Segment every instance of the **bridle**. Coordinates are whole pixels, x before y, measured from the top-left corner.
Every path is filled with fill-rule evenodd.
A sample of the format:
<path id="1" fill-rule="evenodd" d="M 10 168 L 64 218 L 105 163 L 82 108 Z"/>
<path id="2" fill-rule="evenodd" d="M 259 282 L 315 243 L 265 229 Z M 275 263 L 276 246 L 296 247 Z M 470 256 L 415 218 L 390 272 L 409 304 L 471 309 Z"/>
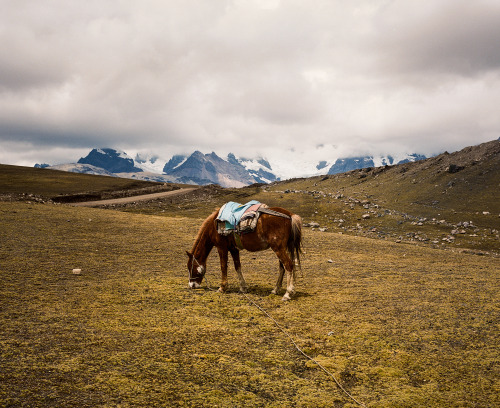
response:
<path id="1" fill-rule="evenodd" d="M 198 265 L 196 266 L 204 268 L 203 269 L 203 271 L 202 280 L 204 276 L 206 271 L 206 270 L 198 261 L 195 257 L 196 256 L 192 255 L 192 260 L 194 260 L 190 263 L 192 263 L 191 267 L 189 271 L 189 282 L 195 281 L 195 280 L 199 278 L 193 278 L 194 261 Z"/>

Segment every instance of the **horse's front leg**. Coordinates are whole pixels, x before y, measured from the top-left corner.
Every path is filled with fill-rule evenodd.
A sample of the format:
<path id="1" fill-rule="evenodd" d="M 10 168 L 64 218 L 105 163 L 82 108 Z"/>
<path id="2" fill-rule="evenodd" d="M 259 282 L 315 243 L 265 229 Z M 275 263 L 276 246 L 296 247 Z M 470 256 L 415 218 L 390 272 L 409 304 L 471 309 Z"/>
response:
<path id="1" fill-rule="evenodd" d="M 239 250 L 235 248 L 230 250 L 234 263 L 235 270 L 236 270 L 239 282 L 240 291 L 243 293 L 246 293 L 248 288 L 242 273 L 241 268 L 241 263 L 240 261 Z"/>
<path id="2" fill-rule="evenodd" d="M 277 282 L 275 287 L 272 291 L 271 293 L 275 295 L 277 295 L 281 289 L 284 275 L 285 271 L 284 267 L 282 262 L 280 260 L 279 265 L 279 274 Z"/>
<path id="3" fill-rule="evenodd" d="M 228 254 L 228 250 L 224 248 L 217 248 L 220 260 L 221 268 L 221 285 L 218 290 L 223 293 L 227 290 L 228 283 L 227 278 L 227 274 Z"/>

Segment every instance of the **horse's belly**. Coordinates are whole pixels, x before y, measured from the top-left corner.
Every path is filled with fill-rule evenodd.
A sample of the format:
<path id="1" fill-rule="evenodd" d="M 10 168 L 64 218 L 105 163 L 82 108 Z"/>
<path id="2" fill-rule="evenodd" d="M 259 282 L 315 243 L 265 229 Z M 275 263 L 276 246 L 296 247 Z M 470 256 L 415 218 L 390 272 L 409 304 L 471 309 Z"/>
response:
<path id="1" fill-rule="evenodd" d="M 260 251 L 268 249 L 270 246 L 267 242 L 267 241 L 259 238 L 258 234 L 252 233 L 248 233 L 250 234 L 246 234 L 241 237 L 241 241 L 244 248 L 245 249 L 252 252 Z"/>

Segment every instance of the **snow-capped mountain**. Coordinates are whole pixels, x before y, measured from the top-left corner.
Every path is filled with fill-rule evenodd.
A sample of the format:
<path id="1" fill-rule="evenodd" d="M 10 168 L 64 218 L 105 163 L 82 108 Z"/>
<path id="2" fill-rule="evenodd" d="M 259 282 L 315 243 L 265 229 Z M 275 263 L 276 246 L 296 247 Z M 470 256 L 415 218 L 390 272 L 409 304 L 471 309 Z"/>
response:
<path id="1" fill-rule="evenodd" d="M 270 164 L 263 158 L 252 159 L 238 158 L 233 154 L 229 154 L 225 160 L 213 152 L 207 155 L 197 151 L 189 156 L 175 155 L 168 161 L 161 158 L 157 155 L 137 154 L 133 160 L 125 151 L 109 148 L 92 149 L 88 155 L 79 159 L 77 163 L 71 163 L 54 166 L 43 165 L 46 167 L 66 171 L 131 178 L 163 182 L 173 182 L 202 185 L 207 184 L 218 184 L 224 187 L 241 187 L 256 183 L 267 183 L 277 180 L 276 175 L 272 171 Z"/>
<path id="2" fill-rule="evenodd" d="M 110 148 L 92 149 L 87 156 L 79 159 L 77 163 L 64 164 L 48 167 L 55 169 L 74 172 L 114 176 L 162 182 L 174 182 L 199 185 L 212 184 L 218 184 L 224 187 L 241 187 L 256 183 L 270 183 L 277 180 L 295 177 L 309 177 L 317 175 L 336 174 L 362 168 L 396 164 L 425 159 L 425 156 L 414 154 L 398 156 L 368 156 L 339 158 L 334 161 L 320 160 L 316 165 L 312 162 L 299 159 L 293 160 L 289 158 L 271 162 L 262 157 L 252 158 L 238 157 L 231 153 L 225 158 L 221 158 L 214 152 L 207 154 L 196 151 L 190 155 L 175 155 L 166 160 L 155 154 L 136 154 L 135 160 L 123 151 Z"/>
<path id="3" fill-rule="evenodd" d="M 256 183 L 270 183 L 277 180 L 278 178 L 275 173 L 274 174 L 270 164 L 265 158 L 259 157 L 254 159 L 242 158 L 236 158 L 235 154 L 230 153 L 227 160 L 235 165 L 240 165 L 244 167 L 248 173 L 252 176 Z"/>
<path id="4" fill-rule="evenodd" d="M 163 169 L 164 173 L 178 178 L 180 182 L 200 184 L 218 184 L 224 187 L 241 187 L 255 183 L 268 183 L 276 180 L 277 178 L 272 172 L 270 165 L 266 160 L 261 158 L 254 160 L 236 158 L 235 154 L 229 154 L 227 159 L 223 159 L 214 152 L 206 154 L 197 151 L 188 157 L 177 155 L 173 157 L 170 161 L 166 163 Z"/>
<path id="5" fill-rule="evenodd" d="M 63 171 L 77 173 L 87 174 L 108 176 L 119 177 L 118 175 L 111 172 L 103 168 L 95 166 L 89 164 L 73 163 L 69 163 L 67 164 L 63 164 L 45 167 L 50 169 Z"/>
<path id="6" fill-rule="evenodd" d="M 137 153 L 134 160 L 135 166 L 141 169 L 146 172 L 156 173 L 158 174 L 162 174 L 164 166 L 166 161 L 158 156 L 153 154 Z"/>
<path id="7" fill-rule="evenodd" d="M 102 168 L 112 173 L 135 172 L 143 172 L 141 168 L 135 166 L 135 161 L 124 152 L 116 149 L 105 148 L 103 149 L 94 149 L 85 157 L 78 160 L 78 164 L 87 164 Z"/>
<path id="8" fill-rule="evenodd" d="M 172 172 L 184 163 L 188 158 L 188 156 L 180 155 L 174 155 L 169 161 L 165 163 L 163 167 L 162 172 L 166 174 L 170 174 Z"/>
<path id="9" fill-rule="evenodd" d="M 337 159 L 333 165 L 329 169 L 327 174 L 333 175 L 334 174 L 342 173 L 357 169 L 372 167 L 378 167 L 387 165 L 400 164 L 426 159 L 425 155 L 415 154 L 410 154 L 395 158 L 391 155 L 385 156 L 366 156 L 343 158 Z"/>

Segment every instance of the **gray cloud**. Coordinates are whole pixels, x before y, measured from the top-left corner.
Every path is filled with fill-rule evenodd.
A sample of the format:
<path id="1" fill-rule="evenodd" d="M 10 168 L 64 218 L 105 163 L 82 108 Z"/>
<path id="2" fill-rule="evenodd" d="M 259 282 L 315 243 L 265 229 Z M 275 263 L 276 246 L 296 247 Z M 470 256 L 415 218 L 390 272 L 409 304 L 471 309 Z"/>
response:
<path id="1" fill-rule="evenodd" d="M 500 49 L 497 42 L 500 37 L 500 3 L 492 1 L 473 2 L 460 0 L 456 1 L 433 2 L 431 6 L 422 4 L 405 15 L 403 9 L 395 10 L 397 15 L 392 15 L 382 24 L 378 33 L 373 40 L 373 46 L 379 56 L 379 62 L 383 72 L 393 74 L 398 72 L 425 75 L 439 74 L 446 75 L 476 76 L 489 71 L 497 71 L 500 67 Z M 401 2 L 402 8 L 406 2 Z"/>
<path id="2" fill-rule="evenodd" d="M 500 51 L 496 43 L 500 35 L 500 7 L 495 0 L 464 1 L 438 0 L 433 2 L 372 0 L 349 2 L 246 0 L 207 2 L 196 0 L 177 2 L 92 1 L 80 3 L 55 0 L 50 2 L 4 1 L 0 23 L 0 144 L 0 162 L 27 164 L 35 150 L 41 161 L 53 161 L 74 149 L 76 160 L 83 149 L 106 145 L 132 151 L 150 150 L 167 155 L 195 150 L 290 156 L 290 160 L 324 158 L 319 156 L 388 150 L 434 153 L 498 138 L 500 123 L 496 107 L 500 105 Z"/>

